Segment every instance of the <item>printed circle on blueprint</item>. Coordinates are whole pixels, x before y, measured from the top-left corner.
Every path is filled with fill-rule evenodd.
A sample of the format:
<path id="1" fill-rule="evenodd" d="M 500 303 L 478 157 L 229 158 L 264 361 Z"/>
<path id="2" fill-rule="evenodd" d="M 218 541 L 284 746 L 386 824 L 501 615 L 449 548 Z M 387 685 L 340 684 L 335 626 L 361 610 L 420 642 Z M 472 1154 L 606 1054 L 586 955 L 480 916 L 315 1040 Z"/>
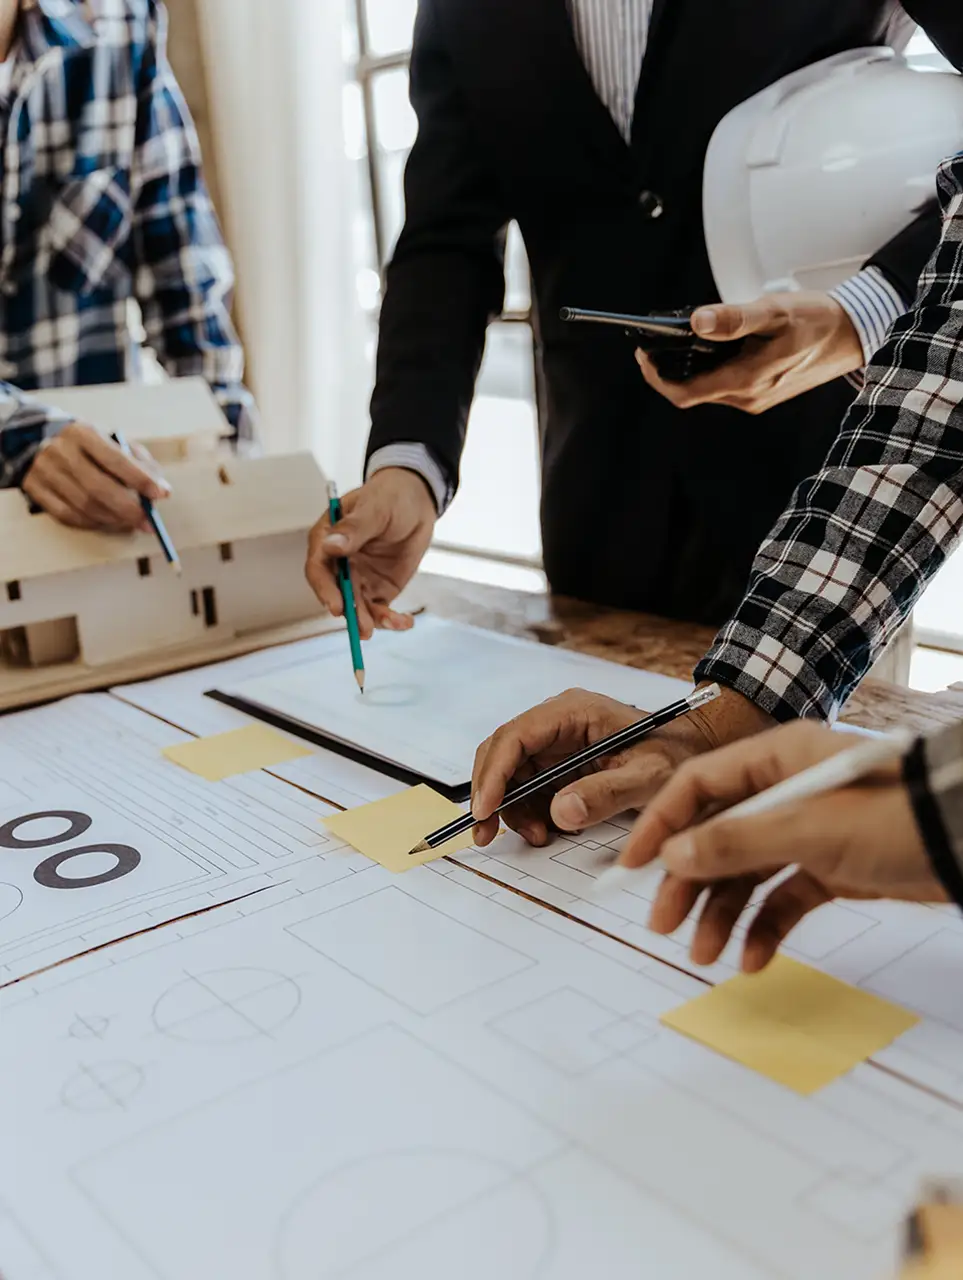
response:
<path id="1" fill-rule="evenodd" d="M 279 1280 L 329 1280 L 348 1274 L 394 1277 L 458 1276 L 458 1280 L 486 1280 L 511 1276 L 513 1280 L 536 1280 L 555 1251 L 555 1223 L 548 1202 L 524 1173 L 477 1153 L 426 1148 L 372 1155 L 338 1168 L 311 1186 L 298 1198 L 280 1221 L 276 1245 L 276 1267 Z"/>
<path id="2" fill-rule="evenodd" d="M 0 883 L 0 921 L 14 913 L 22 903 L 23 897 L 21 890 L 17 887 L 7 883 Z"/>
<path id="3" fill-rule="evenodd" d="M 297 983 L 283 974 L 252 968 L 236 968 L 190 974 L 160 997 L 153 1010 L 153 1021 L 158 1031 L 174 1039 L 201 1044 L 224 1044 L 269 1037 L 295 1014 L 301 1002 L 301 992 Z"/>

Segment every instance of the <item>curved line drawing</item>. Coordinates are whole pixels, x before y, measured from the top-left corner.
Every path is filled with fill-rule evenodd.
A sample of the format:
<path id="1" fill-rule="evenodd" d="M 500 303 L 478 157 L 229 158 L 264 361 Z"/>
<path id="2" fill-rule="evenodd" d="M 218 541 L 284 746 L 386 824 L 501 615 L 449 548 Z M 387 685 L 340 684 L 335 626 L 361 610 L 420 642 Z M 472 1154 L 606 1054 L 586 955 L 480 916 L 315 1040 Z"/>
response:
<path id="1" fill-rule="evenodd" d="M 145 1078 L 143 1070 L 134 1064 L 121 1061 L 110 1061 L 83 1067 L 66 1082 L 61 1092 L 61 1103 L 72 1111 L 94 1113 L 116 1110 L 126 1110 L 130 1100 L 143 1086 Z"/>
<path id="2" fill-rule="evenodd" d="M 154 1006 L 151 1017 L 157 1031 L 172 1039 L 200 1044 L 223 1044 L 268 1037 L 293 1017 L 300 1006 L 302 995 L 298 982 L 284 974 L 255 968 L 231 968 L 193 974 L 185 972 L 184 979 L 163 993 Z"/>
<path id="3" fill-rule="evenodd" d="M 17 886 L 4 882 L 0 882 L 0 921 L 13 914 L 19 907 L 23 900 L 23 893 Z"/>
<path id="4" fill-rule="evenodd" d="M 533 1260 L 523 1271 L 517 1270 L 522 1245 L 516 1232 L 504 1239 L 507 1256 L 511 1258 L 512 1280 L 539 1280 L 557 1251 L 557 1228 L 554 1212 L 544 1193 L 532 1182 L 528 1173 L 487 1155 L 457 1148 L 413 1147 L 366 1155 L 345 1163 L 306 1187 L 279 1220 L 273 1246 L 273 1268 L 278 1280 L 332 1280 L 354 1274 L 355 1270 L 396 1249 L 413 1243 L 448 1219 L 472 1211 L 510 1188 L 517 1188 L 527 1199 L 525 1221 L 532 1226 Z M 318 1198 L 323 1195 L 341 1180 L 356 1177 L 370 1186 L 372 1170 L 379 1164 L 397 1162 L 399 1169 L 391 1171 L 390 1186 L 410 1186 L 418 1162 L 438 1161 L 436 1185 L 455 1187 L 471 1182 L 470 1174 L 490 1173 L 493 1181 L 479 1191 L 465 1190 L 443 1209 L 432 1209 L 438 1200 L 431 1190 L 414 1181 L 426 1210 L 424 1219 L 396 1235 L 390 1242 L 374 1246 L 347 1263 L 335 1261 L 332 1268 L 317 1269 L 330 1236 Z M 305 1253 L 298 1251 L 297 1231 L 308 1231 L 317 1238 L 317 1248 L 310 1248 L 310 1274 L 303 1269 Z M 453 1255 L 445 1274 L 457 1275 L 463 1273 L 465 1239 L 459 1235 L 457 1256 Z M 374 1196 L 356 1198 L 376 1217 L 381 1207 Z M 363 1227 L 357 1234 L 365 1239 Z"/>
<path id="5" fill-rule="evenodd" d="M 19 850 L 45 848 L 60 844 L 83 835 L 92 825 L 92 817 L 74 810 L 52 810 L 48 811 L 29 813 L 13 819 L 0 826 L 0 847 Z M 22 840 L 15 834 L 20 827 L 34 821 L 48 818 L 57 818 L 66 820 L 68 824 L 67 830 L 54 836 L 35 840 Z"/>
<path id="6" fill-rule="evenodd" d="M 141 861 L 141 853 L 129 846 L 112 843 L 101 843 L 67 849 L 54 854 L 38 865 L 34 872 L 34 880 L 43 887 L 57 889 L 73 889 L 91 887 L 108 883 L 125 876 L 137 868 Z M 60 867 L 76 857 L 93 853 L 105 853 L 115 858 L 115 865 L 107 871 L 84 877 L 67 877 L 60 875 Z"/>

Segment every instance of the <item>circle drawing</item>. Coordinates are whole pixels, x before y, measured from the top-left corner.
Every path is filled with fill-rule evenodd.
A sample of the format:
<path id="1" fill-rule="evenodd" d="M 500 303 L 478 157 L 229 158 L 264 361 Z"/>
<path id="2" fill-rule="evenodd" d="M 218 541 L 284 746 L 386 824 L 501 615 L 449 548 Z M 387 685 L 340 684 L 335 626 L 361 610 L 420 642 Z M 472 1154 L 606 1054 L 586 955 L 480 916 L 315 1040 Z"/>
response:
<path id="1" fill-rule="evenodd" d="M 21 890 L 16 886 L 6 883 L 0 883 L 0 920 L 12 915 L 22 903 L 23 897 Z"/>
<path id="2" fill-rule="evenodd" d="M 364 695 L 366 705 L 374 705 L 382 707 L 405 707 L 413 705 L 418 701 L 421 691 L 416 685 L 399 683 L 376 686 Z"/>
<path id="3" fill-rule="evenodd" d="M 526 1175 L 490 1157 L 457 1150 L 423 1148 L 372 1155 L 336 1169 L 305 1190 L 282 1217 L 275 1241 L 275 1268 L 279 1280 L 329 1280 L 357 1272 L 412 1276 L 453 1275 L 462 1280 L 489 1280 L 494 1276 L 510 1276 L 515 1280 L 538 1280 L 555 1252 L 555 1223 L 548 1201 Z"/>
<path id="4" fill-rule="evenodd" d="M 74 1039 L 91 1039 L 104 1040 L 109 1026 L 109 1019 L 99 1015 L 84 1016 L 77 1014 L 67 1033 Z"/>
<path id="5" fill-rule="evenodd" d="M 83 835 L 92 825 L 92 818 L 76 811 L 46 811 L 27 814 L 9 821 L 0 827 L 0 847 L 11 849 L 36 849 L 60 844 Z M 69 824 L 67 830 L 56 835 L 33 840 L 19 838 L 15 833 L 22 827 L 32 822 L 46 819 L 63 819 Z"/>
<path id="6" fill-rule="evenodd" d="M 129 874 L 140 864 L 141 856 L 137 850 L 123 844 L 103 843 L 66 849 L 54 855 L 38 865 L 34 872 L 34 879 L 41 886 L 54 889 L 70 889 L 85 888 L 105 884 Z M 103 853 L 113 856 L 116 860 L 115 865 L 105 872 L 84 877 L 69 877 L 60 875 L 60 867 L 72 859 L 91 853 Z"/>
<path id="7" fill-rule="evenodd" d="M 66 1083 L 61 1093 L 61 1101 L 65 1107 L 78 1112 L 95 1113 L 126 1109 L 129 1101 L 140 1089 L 144 1082 L 144 1074 L 140 1068 L 130 1063 L 114 1061 L 98 1064 L 92 1067 L 85 1066 Z"/>
<path id="8" fill-rule="evenodd" d="M 283 974 L 251 968 L 211 970 L 197 975 L 190 974 L 160 997 L 153 1010 L 153 1021 L 158 1031 L 174 1039 L 201 1044 L 227 1044 L 269 1036 L 296 1014 L 301 1001 L 301 992 L 297 983 Z"/>

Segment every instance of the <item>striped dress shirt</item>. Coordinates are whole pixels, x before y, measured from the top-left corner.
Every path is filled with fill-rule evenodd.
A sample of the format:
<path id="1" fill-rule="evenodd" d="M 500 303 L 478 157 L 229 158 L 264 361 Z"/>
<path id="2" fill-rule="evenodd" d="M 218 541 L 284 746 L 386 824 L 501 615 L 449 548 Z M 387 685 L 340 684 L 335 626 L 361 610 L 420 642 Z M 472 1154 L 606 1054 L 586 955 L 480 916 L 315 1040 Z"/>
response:
<path id="1" fill-rule="evenodd" d="M 651 22 L 653 0 L 567 0 L 575 41 L 595 88 L 627 144 L 631 141 L 638 85 Z M 904 300 L 882 272 L 870 267 L 852 277 L 830 293 L 847 312 L 859 336 L 866 365 L 882 345 L 891 326 L 903 313 L 912 300 Z M 441 515 L 454 497 L 454 490 L 428 448 L 417 442 L 398 442 L 376 451 L 368 461 L 366 477 L 386 467 L 402 467 L 420 473 L 432 492 Z"/>

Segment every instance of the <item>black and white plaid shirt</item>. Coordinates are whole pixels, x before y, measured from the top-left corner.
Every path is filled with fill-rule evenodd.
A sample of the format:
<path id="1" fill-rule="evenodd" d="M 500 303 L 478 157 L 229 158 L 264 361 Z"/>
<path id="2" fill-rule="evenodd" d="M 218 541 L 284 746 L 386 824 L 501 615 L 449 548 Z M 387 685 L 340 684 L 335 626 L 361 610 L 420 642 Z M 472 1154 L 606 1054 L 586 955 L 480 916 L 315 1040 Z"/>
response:
<path id="1" fill-rule="evenodd" d="M 225 433 L 234 440 L 248 441 L 253 433 L 253 401 L 243 385 L 243 353 L 229 315 L 233 271 L 203 179 L 197 134 L 165 53 L 166 13 L 159 0 L 23 0 L 8 95 L 0 110 L 0 487 L 19 484 L 43 439 L 64 424 L 64 417 L 43 408 L 43 390 L 60 386 L 118 382 L 138 377 L 139 351 L 131 328 L 130 301 L 138 303 L 148 344 L 171 376 L 203 376 L 226 414 Z"/>
<path id="2" fill-rule="evenodd" d="M 802 483 L 757 557 L 743 602 L 696 671 L 696 679 L 717 681 L 741 693 L 781 721 L 805 715 L 832 718 L 909 615 L 918 597 L 959 542 L 963 525 L 963 154 L 941 166 L 938 184 L 945 220 L 941 244 L 922 276 L 915 308 L 900 319 L 867 371 L 864 391 L 850 412 L 822 470 Z"/>

